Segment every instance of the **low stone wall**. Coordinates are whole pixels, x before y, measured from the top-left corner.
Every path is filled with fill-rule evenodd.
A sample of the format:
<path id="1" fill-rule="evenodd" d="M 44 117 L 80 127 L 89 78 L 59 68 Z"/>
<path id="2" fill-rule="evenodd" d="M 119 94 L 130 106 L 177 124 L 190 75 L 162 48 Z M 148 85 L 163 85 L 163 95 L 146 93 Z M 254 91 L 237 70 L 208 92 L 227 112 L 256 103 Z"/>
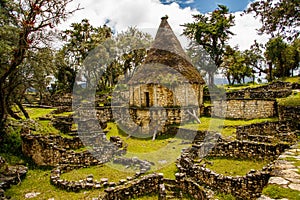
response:
<path id="1" fill-rule="evenodd" d="M 298 123 L 298 130 L 300 129 L 299 125 L 300 117 L 300 106 L 280 106 L 279 104 L 278 108 L 279 120 L 288 121 L 292 121 L 296 123 Z"/>
<path id="2" fill-rule="evenodd" d="M 227 99 L 249 99 L 247 98 L 256 99 L 270 99 L 283 98 L 288 96 L 292 94 L 292 90 L 290 89 L 282 89 L 270 90 L 256 91 L 253 89 L 249 89 L 251 90 L 244 90 L 231 92 L 227 92 L 226 95 Z"/>
<path id="3" fill-rule="evenodd" d="M 283 98 L 288 96 L 292 94 L 292 89 L 295 89 L 299 87 L 299 84 L 295 83 L 284 82 L 280 81 L 277 81 L 270 84 L 257 87 L 253 88 L 247 88 L 242 90 L 230 92 L 227 92 L 226 95 L 227 99 L 249 99 L 247 98 L 256 99 L 270 99 Z"/>
<path id="4" fill-rule="evenodd" d="M 195 157 L 197 157 L 203 153 L 204 156 L 213 157 L 226 157 L 244 159 L 258 159 L 262 160 L 265 159 L 269 160 L 276 159 L 285 149 L 289 148 L 289 145 L 285 143 L 274 144 L 262 143 L 247 141 L 241 141 L 238 140 L 230 142 L 222 142 L 215 144 L 208 143 L 204 143 L 200 145 L 194 144 L 190 153 Z"/>
<path id="5" fill-rule="evenodd" d="M 177 188 L 185 194 L 186 194 L 190 195 L 193 199 L 202 200 L 206 199 L 210 199 L 204 188 L 200 186 L 197 182 L 191 179 L 186 177 L 186 174 L 182 173 L 177 173 L 175 174 L 176 180 L 175 188 Z"/>
<path id="6" fill-rule="evenodd" d="M 56 106 L 54 107 L 61 106 L 66 106 L 70 107 L 72 106 L 72 102 L 73 98 L 72 99 L 72 95 L 71 93 L 69 94 L 61 95 L 57 94 L 59 95 L 52 95 L 51 98 L 50 102 L 52 106 Z"/>
<path id="7" fill-rule="evenodd" d="M 276 122 L 267 122 L 248 125 L 244 126 L 240 126 L 236 128 L 236 138 L 239 140 L 248 140 L 262 142 L 275 142 L 279 140 L 280 141 L 286 142 L 293 143 L 297 141 L 297 135 L 295 134 L 296 128 L 295 123 L 294 123 L 290 121 L 280 121 Z"/>
<path id="8" fill-rule="evenodd" d="M 193 163 L 191 159 L 187 157 L 180 159 L 178 166 L 180 172 L 184 173 L 189 177 L 193 179 L 200 184 L 205 184 L 223 193 L 228 193 L 232 194 L 237 197 L 243 199 L 252 199 L 256 198 L 260 196 L 263 188 L 268 182 L 272 168 L 271 166 L 266 166 L 263 170 L 259 171 L 254 170 L 249 172 L 247 175 L 234 177 L 221 175 L 214 172 L 206 168 L 197 165 Z"/>
<path id="9" fill-rule="evenodd" d="M 111 107 L 97 107 L 96 109 L 96 113 L 97 117 L 99 120 L 99 121 L 103 123 L 108 122 L 112 122 L 114 120 L 112 111 Z"/>
<path id="10" fill-rule="evenodd" d="M 224 117 L 234 119 L 245 119 L 266 118 L 274 117 L 277 115 L 276 102 L 275 100 L 271 100 L 245 99 L 239 99 L 241 100 L 233 99 L 229 99 L 225 101 L 217 101 L 213 102 L 214 107 L 212 109 L 212 116 L 217 117 Z"/>
<path id="11" fill-rule="evenodd" d="M 184 128 L 174 127 L 170 127 L 166 133 L 166 134 L 171 135 L 177 138 L 183 139 L 184 140 L 189 141 L 192 143 L 202 143 L 206 137 L 206 139 L 212 138 L 210 139 L 214 139 L 214 141 L 222 142 L 223 140 L 221 136 L 222 135 L 218 133 L 213 131 L 205 131 L 193 130 Z"/>
<path id="12" fill-rule="evenodd" d="M 159 191 L 159 185 L 164 182 L 163 181 L 163 174 L 152 174 L 145 176 L 140 179 L 138 179 L 128 182 L 124 185 L 120 185 L 115 187 L 110 187 L 105 190 L 106 194 L 102 197 L 100 197 L 100 199 L 105 200 L 117 199 L 119 200 L 136 198 L 142 196 L 144 196 L 148 194 L 155 193 L 157 194 Z"/>
<path id="13" fill-rule="evenodd" d="M 63 133 L 70 133 L 71 131 L 72 126 L 73 122 L 73 118 L 71 114 L 70 116 L 63 116 L 55 117 L 51 120 L 53 127 L 57 129 Z"/>
<path id="14" fill-rule="evenodd" d="M 88 151 L 76 152 L 74 150 L 84 147 L 79 137 L 69 138 L 63 138 L 60 136 L 53 136 L 31 135 L 24 131 L 21 135 L 22 141 L 22 150 L 25 155 L 33 159 L 33 160 L 37 165 L 46 166 L 55 166 L 58 164 L 67 164 L 87 166 L 94 165 L 98 165 L 110 161 L 114 155 L 120 155 L 125 153 L 126 149 L 119 149 L 116 144 L 110 142 L 103 139 L 105 135 L 101 135 L 91 136 L 85 138 L 86 141 L 90 140 L 91 144 L 93 144 L 93 148 Z"/>
<path id="15" fill-rule="evenodd" d="M 160 107 L 142 108 L 132 107 L 128 108 L 124 107 L 112 107 L 113 110 L 114 120 L 118 121 L 120 124 L 124 125 L 125 131 L 134 136 L 136 135 L 144 137 L 152 137 L 155 131 L 157 135 L 164 133 L 169 129 L 169 125 L 178 124 L 182 122 L 186 122 L 190 121 L 195 120 L 194 117 L 187 113 L 194 111 L 197 116 L 199 115 L 199 111 L 200 109 L 194 106 L 188 106 L 186 107 Z"/>
<path id="16" fill-rule="evenodd" d="M 218 174 L 194 162 L 194 160 L 205 157 L 221 157 L 245 159 L 261 159 L 274 160 L 286 149 L 290 146 L 286 144 L 276 144 L 278 145 L 243 141 L 235 141 L 226 143 L 224 142 L 215 144 L 206 143 L 199 145 L 195 144 L 189 149 L 184 152 L 179 159 L 177 166 L 180 172 L 186 174 L 186 176 L 191 178 L 199 184 L 205 184 L 223 193 L 230 193 L 242 199 L 252 199 L 260 196 L 263 188 L 267 184 L 272 168 L 272 163 L 260 170 L 253 170 L 244 176 L 231 177 Z"/>
<path id="17" fill-rule="evenodd" d="M 95 180 L 92 174 L 88 175 L 86 179 L 75 181 L 69 181 L 65 179 L 61 179 L 61 174 L 65 172 L 69 172 L 69 171 L 78 169 L 83 167 L 85 166 L 71 165 L 59 165 L 61 166 L 57 167 L 51 171 L 50 182 L 53 185 L 63 190 L 69 191 L 78 192 L 81 190 L 102 189 L 102 188 L 115 187 L 120 185 L 124 185 L 124 184 L 133 180 L 134 179 L 136 179 L 142 175 L 142 173 L 136 173 L 134 177 L 127 177 L 127 179 L 122 179 L 118 181 L 120 182 L 110 182 L 108 178 L 102 178 L 99 180 Z"/>
<path id="18" fill-rule="evenodd" d="M 20 183 L 22 179 L 24 179 L 26 176 L 28 169 L 28 168 L 22 165 L 10 166 L 8 165 L 4 159 L 0 155 L 0 199 L 7 199 L 4 194 L 4 190 L 5 190 L 11 187 L 11 185 L 15 185 Z"/>

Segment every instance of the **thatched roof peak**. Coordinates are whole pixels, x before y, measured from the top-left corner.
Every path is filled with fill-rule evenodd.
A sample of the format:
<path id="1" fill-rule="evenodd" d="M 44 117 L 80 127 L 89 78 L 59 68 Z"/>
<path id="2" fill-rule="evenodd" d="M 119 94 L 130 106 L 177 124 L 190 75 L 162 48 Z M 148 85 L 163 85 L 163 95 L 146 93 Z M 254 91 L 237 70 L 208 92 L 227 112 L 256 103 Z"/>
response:
<path id="1" fill-rule="evenodd" d="M 161 18 L 161 22 L 155 37 L 155 39 L 151 47 L 151 48 L 156 49 L 164 50 L 177 54 L 186 59 L 188 59 L 178 39 L 177 38 L 168 22 L 168 18 L 169 18 L 167 15 Z"/>
<path id="2" fill-rule="evenodd" d="M 199 72 L 192 64 L 190 60 L 183 49 L 179 41 L 173 31 L 167 20 L 168 16 L 167 15 L 161 18 L 161 23 L 156 34 L 155 39 L 151 46 L 150 50 L 147 52 L 147 56 L 144 63 L 141 67 L 136 73 L 134 77 L 129 81 L 130 84 L 147 83 L 156 80 L 158 75 L 169 73 L 169 74 L 176 75 L 177 72 L 183 76 L 178 77 L 178 82 L 187 82 L 201 84 L 205 84 Z M 162 66 L 167 66 L 171 69 L 169 70 L 165 67 Z M 156 66 L 157 63 L 162 64 Z"/>

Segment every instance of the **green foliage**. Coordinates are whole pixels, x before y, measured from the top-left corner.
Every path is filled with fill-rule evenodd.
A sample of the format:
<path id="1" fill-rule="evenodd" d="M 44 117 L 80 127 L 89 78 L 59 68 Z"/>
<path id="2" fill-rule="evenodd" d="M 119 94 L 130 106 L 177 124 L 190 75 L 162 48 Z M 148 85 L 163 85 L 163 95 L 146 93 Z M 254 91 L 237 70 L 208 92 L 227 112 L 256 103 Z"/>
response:
<path id="1" fill-rule="evenodd" d="M 30 87 L 34 86 L 42 93 L 47 82 L 45 77 L 49 74 L 47 68 L 53 65 L 51 57 L 52 50 L 47 46 L 49 41 L 54 34 L 51 29 L 58 24 L 77 9 L 73 11 L 65 8 L 72 0 L 50 1 L 39 0 L 35 1 L 26 0 L 21 3 L 11 0 L 1 1 L 0 14 L 1 33 L 0 42 L 1 46 L 0 55 L 1 60 L 0 81 L 0 131 L 3 131 L 8 115 L 16 119 L 21 119 L 12 109 L 16 104 L 28 119 L 29 117 L 26 112 L 22 107 L 22 102 L 25 98 L 25 91 Z M 36 60 L 43 61 L 37 65 Z"/>
<path id="2" fill-rule="evenodd" d="M 2 139 L 1 144 L 0 152 L 3 153 L 15 154 L 19 154 L 21 151 L 21 141 L 20 132 L 21 128 L 20 127 L 16 127 L 10 126 L 6 129 L 6 135 L 5 133 L 1 139 Z"/>
<path id="3" fill-rule="evenodd" d="M 283 0 L 275 1 L 269 0 L 271 1 L 256 1 L 252 3 L 246 11 L 246 13 L 254 12 L 256 17 L 258 17 L 262 23 L 260 30 L 259 28 L 259 33 L 266 33 L 272 35 L 280 33 L 281 35 L 290 38 L 299 36 L 299 30 L 296 28 L 299 27 L 299 0 Z"/>
<path id="4" fill-rule="evenodd" d="M 223 57 L 225 49 L 226 43 L 230 37 L 233 33 L 229 30 L 234 24 L 234 17 L 231 13 L 230 15 L 227 7 L 223 5 L 219 5 L 219 8 L 214 11 L 207 16 L 202 14 L 193 15 L 195 22 L 191 23 L 187 23 L 183 25 L 185 28 L 183 34 L 190 38 L 194 40 L 205 49 L 208 54 L 209 54 L 215 65 L 214 69 L 211 69 L 211 71 L 208 71 L 209 77 L 209 85 L 213 85 L 213 75 L 216 71 L 221 65 L 223 61 L 222 57 Z"/>
<path id="5" fill-rule="evenodd" d="M 227 78 L 229 85 L 231 85 L 235 84 L 235 80 L 238 84 L 245 83 L 245 78 L 248 77 L 252 77 L 254 76 L 252 68 L 249 66 L 253 63 L 250 60 L 251 58 L 249 54 L 250 53 L 246 54 L 246 52 L 242 52 L 237 49 L 233 49 L 229 46 L 227 46 L 226 49 L 225 55 L 223 59 L 224 59 L 222 66 L 224 70 L 224 73 Z"/>
<path id="6" fill-rule="evenodd" d="M 281 199 L 286 198 L 290 200 L 299 200 L 300 198 L 300 192 L 296 190 L 294 190 L 287 188 L 283 188 L 279 186 L 275 185 L 268 185 L 268 186 L 264 188 L 262 193 L 265 195 L 270 197 L 274 199 Z"/>

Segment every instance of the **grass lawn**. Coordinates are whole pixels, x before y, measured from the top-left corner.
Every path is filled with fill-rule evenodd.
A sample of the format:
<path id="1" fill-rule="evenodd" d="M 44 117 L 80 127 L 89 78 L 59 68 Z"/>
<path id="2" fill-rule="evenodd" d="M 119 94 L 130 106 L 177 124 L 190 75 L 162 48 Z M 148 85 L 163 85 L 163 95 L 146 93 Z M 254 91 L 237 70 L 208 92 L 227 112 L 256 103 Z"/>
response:
<path id="1" fill-rule="evenodd" d="M 234 127 L 239 126 L 248 125 L 256 123 L 260 123 L 270 121 L 276 121 L 279 119 L 275 118 L 256 119 L 248 120 L 243 120 L 225 119 L 217 118 L 205 117 L 201 117 L 200 120 L 201 120 L 201 124 L 197 124 L 193 123 L 185 124 L 179 127 L 194 130 L 204 131 L 207 130 L 212 131 L 216 131 L 221 133 L 223 137 L 230 137 L 235 138 L 236 128 Z"/>
<path id="2" fill-rule="evenodd" d="M 8 196 L 12 196 L 12 199 L 21 200 L 26 199 L 24 194 L 35 192 L 40 194 L 36 197 L 31 199 L 35 200 L 39 200 L 41 199 L 46 200 L 52 198 L 56 200 L 75 199 L 81 200 L 86 199 L 91 199 L 94 197 L 98 197 L 104 191 L 96 190 L 91 190 L 77 193 L 73 192 L 69 192 L 61 190 L 50 184 L 50 170 L 33 169 L 28 171 L 26 178 L 18 185 L 14 185 L 4 193 Z"/>
<path id="3" fill-rule="evenodd" d="M 108 130 L 107 137 L 108 138 L 111 136 L 119 136 L 127 144 L 128 144 L 126 157 L 132 158 L 133 157 L 137 157 L 140 159 L 149 161 L 155 164 L 152 168 L 153 171 L 156 171 L 166 167 L 175 162 L 177 158 L 181 155 L 181 149 L 189 146 L 181 144 L 182 140 L 177 138 L 171 137 L 167 135 L 160 136 L 155 140 L 153 142 L 152 138 L 145 139 L 141 138 L 128 137 L 123 131 L 117 128 L 116 124 L 112 123 L 108 123 L 107 132 Z"/>
<path id="4" fill-rule="evenodd" d="M 300 198 L 300 192 L 298 191 L 287 188 L 283 188 L 276 185 L 268 185 L 268 186 L 264 188 L 262 193 L 265 195 L 274 199 L 281 199 L 285 198 L 291 200 L 299 200 Z"/>
<path id="5" fill-rule="evenodd" d="M 242 176 L 246 175 L 251 169 L 258 170 L 260 170 L 270 162 L 268 161 L 261 161 L 247 160 L 228 158 L 208 158 L 204 160 L 207 160 L 213 164 L 206 164 L 206 168 L 208 168 L 213 171 L 219 174 L 222 174 L 228 176 Z"/>
<path id="6" fill-rule="evenodd" d="M 39 117 L 43 117 L 49 114 L 53 111 L 57 109 L 55 108 L 31 108 L 27 107 L 25 108 L 28 113 L 30 117 L 30 118 L 34 119 L 38 119 Z"/>
<path id="7" fill-rule="evenodd" d="M 132 177 L 136 173 L 132 172 L 116 170 L 108 165 L 104 165 L 102 166 L 94 166 L 86 168 L 75 170 L 69 171 L 71 172 L 63 173 L 60 178 L 72 181 L 77 181 L 85 179 L 88 175 L 93 174 L 95 180 L 101 181 L 99 180 L 102 178 L 108 178 L 109 180 L 109 182 L 116 182 L 116 183 L 121 179 L 126 179 L 126 177 L 130 176 Z"/>
<path id="8" fill-rule="evenodd" d="M 236 91 L 248 88 L 254 88 L 259 87 L 264 85 L 266 84 L 260 84 L 254 83 L 256 84 L 250 83 L 246 83 L 248 84 L 242 84 L 228 85 L 224 85 L 223 88 L 227 91 L 225 92 L 229 92 Z"/>
<path id="9" fill-rule="evenodd" d="M 281 80 L 286 82 L 295 83 L 300 83 L 300 76 L 296 76 L 298 77 L 292 77 L 282 78 Z"/>
<path id="10" fill-rule="evenodd" d="M 300 92 L 296 92 L 298 93 L 295 93 L 285 98 L 283 98 L 277 99 L 278 104 L 284 106 L 300 106 Z"/>

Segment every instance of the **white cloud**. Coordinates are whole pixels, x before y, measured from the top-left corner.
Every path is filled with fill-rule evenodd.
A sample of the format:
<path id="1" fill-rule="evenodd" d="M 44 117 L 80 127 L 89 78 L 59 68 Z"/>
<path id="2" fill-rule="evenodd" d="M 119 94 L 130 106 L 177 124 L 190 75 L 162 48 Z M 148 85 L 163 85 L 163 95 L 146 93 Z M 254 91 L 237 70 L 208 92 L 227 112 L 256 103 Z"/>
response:
<path id="1" fill-rule="evenodd" d="M 136 26 L 143 29 L 148 28 L 158 28 L 160 21 L 161 16 L 169 15 L 169 22 L 175 32 L 182 31 L 183 28 L 179 25 L 193 20 L 191 14 L 195 14 L 199 12 L 190 8 L 181 9 L 177 3 L 173 3 L 166 5 L 161 4 L 159 0 L 114 0 L 89 0 L 85 1 L 79 0 L 75 0 L 72 4 L 73 8 L 76 3 L 76 4 L 83 2 L 82 6 L 84 9 L 78 12 L 65 23 L 61 27 L 61 29 L 65 29 L 73 22 L 80 22 L 84 18 L 89 19 L 91 23 L 95 26 L 102 26 L 108 18 L 110 21 L 108 25 L 113 27 L 115 30 L 120 31 L 125 29 L 129 26 Z"/>
<path id="2" fill-rule="evenodd" d="M 255 19 L 253 14 L 248 14 L 241 16 L 242 12 L 236 12 L 235 14 L 234 12 L 235 18 L 235 26 L 232 27 L 231 30 L 235 35 L 230 39 L 229 44 L 232 46 L 238 46 L 242 50 L 249 49 L 250 47 L 254 42 L 254 40 L 257 40 L 257 42 L 262 43 L 266 43 L 268 39 L 268 36 L 264 35 L 258 35 L 257 33 L 257 29 L 259 29 L 261 25 L 259 21 L 259 19 Z"/>
<path id="3" fill-rule="evenodd" d="M 79 2 L 84 9 L 76 12 L 66 23 L 62 24 L 59 28 L 63 30 L 69 27 L 70 24 L 74 22 L 79 22 L 85 18 L 89 19 L 90 23 L 95 26 L 101 26 L 109 20 L 108 25 L 118 32 L 122 31 L 131 26 L 135 26 L 143 30 L 147 30 L 153 34 L 157 29 L 159 25 L 161 16 L 169 15 L 169 23 L 175 32 L 179 35 L 182 33 L 183 29 L 182 24 L 193 21 L 192 14 L 200 13 L 196 10 L 188 7 L 183 9 L 178 4 L 174 2 L 168 5 L 164 5 L 158 0 L 85 0 L 87 1 L 80 0 L 76 0 L 69 6 L 74 8 Z M 255 29 L 259 28 L 260 24 L 258 20 L 254 19 L 252 15 L 248 15 L 240 16 L 241 12 L 237 12 L 233 14 L 236 16 L 235 21 L 235 26 L 231 29 L 236 35 L 228 42 L 233 46 L 238 45 L 241 50 L 248 49 L 256 38 L 259 42 L 264 42 L 267 40 L 265 36 L 263 37 L 257 35 L 257 31 Z"/>

